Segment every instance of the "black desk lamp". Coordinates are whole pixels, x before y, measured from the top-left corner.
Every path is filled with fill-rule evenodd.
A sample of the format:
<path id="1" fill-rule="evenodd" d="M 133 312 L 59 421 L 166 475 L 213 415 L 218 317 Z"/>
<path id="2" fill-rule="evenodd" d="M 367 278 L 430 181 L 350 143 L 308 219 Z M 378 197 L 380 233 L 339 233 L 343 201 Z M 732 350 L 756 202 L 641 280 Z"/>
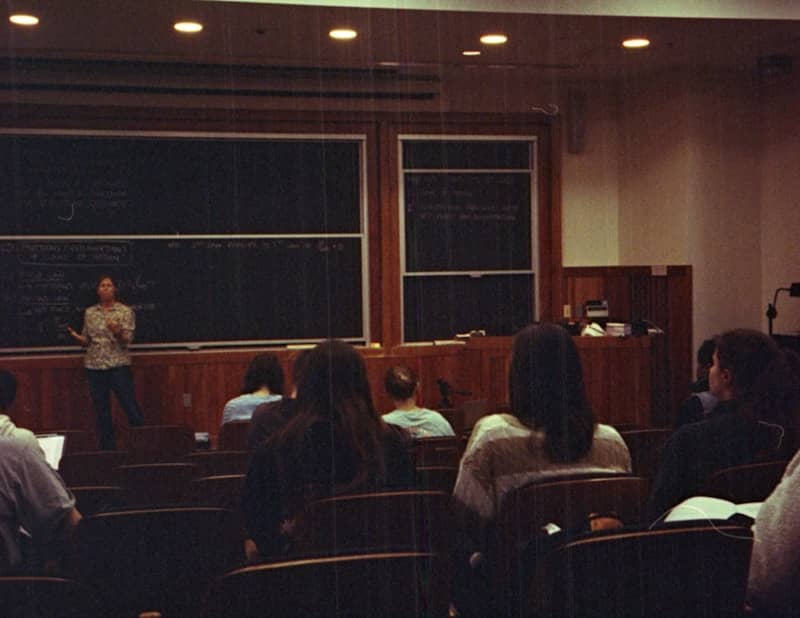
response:
<path id="1" fill-rule="evenodd" d="M 800 282 L 794 282 L 789 288 L 781 287 L 776 289 L 772 303 L 768 305 L 766 316 L 768 319 L 768 330 L 770 337 L 773 333 L 773 321 L 777 316 L 776 303 L 778 295 L 780 291 L 788 291 L 791 297 L 800 297 Z"/>

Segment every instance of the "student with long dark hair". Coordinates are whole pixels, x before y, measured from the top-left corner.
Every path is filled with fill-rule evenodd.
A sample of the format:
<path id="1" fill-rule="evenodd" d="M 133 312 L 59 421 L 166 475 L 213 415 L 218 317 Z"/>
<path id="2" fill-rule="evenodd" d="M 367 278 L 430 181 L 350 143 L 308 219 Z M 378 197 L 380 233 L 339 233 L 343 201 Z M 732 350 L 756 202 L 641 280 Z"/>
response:
<path id="1" fill-rule="evenodd" d="M 475 426 L 461 462 L 454 493 L 457 503 L 473 515 L 481 527 L 495 518 L 503 498 L 508 491 L 548 476 L 576 473 L 609 472 L 630 473 L 630 457 L 624 441 L 613 427 L 595 422 L 585 392 L 580 358 L 572 338 L 566 330 L 556 325 L 543 324 L 528 327 L 518 333 L 514 338 L 509 380 L 512 413 L 485 416 Z"/>
<path id="2" fill-rule="evenodd" d="M 663 461 L 652 490 L 648 510 L 649 519 L 655 520 L 683 500 L 699 493 L 706 479 L 717 470 L 762 460 L 777 459 L 791 454 L 796 446 L 793 419 L 798 399 L 798 376 L 794 357 L 780 350 L 772 338 L 756 330 L 736 329 L 717 337 L 712 367 L 709 371 L 709 391 L 720 401 L 707 420 L 683 426 L 673 434 L 665 446 Z"/>
<path id="3" fill-rule="evenodd" d="M 333 494 L 379 490 L 389 487 L 410 487 L 414 473 L 402 432 L 385 424 L 374 408 L 363 358 L 352 346 L 338 340 L 328 340 L 318 345 L 307 357 L 298 387 L 295 413 L 281 429 L 255 451 L 249 467 L 243 491 L 242 502 L 247 533 L 261 556 L 282 553 L 290 542 L 295 514 L 310 500 Z M 246 545 L 250 559 L 255 558 L 253 543 Z"/>
<path id="4" fill-rule="evenodd" d="M 270 353 L 262 353 L 253 358 L 246 372 L 241 395 L 228 401 L 224 407 L 222 423 L 243 420 L 250 420 L 254 411 L 259 405 L 280 400 L 283 394 L 284 372 L 277 357 Z"/>

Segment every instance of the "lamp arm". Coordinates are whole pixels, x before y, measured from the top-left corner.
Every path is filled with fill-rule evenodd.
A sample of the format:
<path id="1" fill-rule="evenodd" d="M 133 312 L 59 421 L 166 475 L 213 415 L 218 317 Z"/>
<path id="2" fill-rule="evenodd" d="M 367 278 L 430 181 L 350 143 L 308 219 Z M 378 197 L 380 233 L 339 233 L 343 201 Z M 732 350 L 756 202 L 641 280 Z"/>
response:
<path id="1" fill-rule="evenodd" d="M 790 288 L 782 287 L 778 287 L 780 288 L 777 288 L 774 294 L 772 305 L 774 307 L 775 307 L 777 299 L 777 297 L 780 291 L 790 291 Z"/>

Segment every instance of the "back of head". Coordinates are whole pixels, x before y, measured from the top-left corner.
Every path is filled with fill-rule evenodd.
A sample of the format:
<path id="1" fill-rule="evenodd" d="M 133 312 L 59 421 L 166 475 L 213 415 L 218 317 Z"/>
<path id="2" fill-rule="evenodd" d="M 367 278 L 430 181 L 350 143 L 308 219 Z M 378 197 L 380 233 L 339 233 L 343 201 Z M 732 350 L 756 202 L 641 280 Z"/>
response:
<path id="1" fill-rule="evenodd" d="M 298 386 L 297 399 L 297 416 L 291 431 L 301 432 L 315 422 L 328 420 L 332 425 L 338 448 L 344 449 L 353 455 L 359 469 L 355 482 L 359 481 L 368 476 L 383 476 L 382 434 L 384 425 L 374 407 L 364 362 L 361 356 L 350 344 L 337 340 L 328 340 L 321 343 L 308 354 Z"/>
<path id="2" fill-rule="evenodd" d="M 580 358 L 572 338 L 566 330 L 554 324 L 543 324 L 526 327 L 515 336 L 509 378 L 509 386 L 512 409 L 515 415 L 529 427 L 545 432 L 548 456 L 555 461 L 574 461 L 586 454 L 590 449 L 594 431 L 593 416 L 585 394 Z"/>
<path id="3" fill-rule="evenodd" d="M 765 376 L 779 356 L 779 349 L 773 339 L 758 331 L 747 329 L 735 329 L 724 333 L 716 338 L 716 350 L 719 367 L 729 370 L 732 375 L 732 382 L 734 395 L 737 399 L 745 401 L 764 393 L 757 392 Z"/>
<path id="4" fill-rule="evenodd" d="M 15 400 L 17 389 L 17 381 L 12 373 L 6 370 L 0 370 L 0 410 L 7 410 Z"/>
<path id="5" fill-rule="evenodd" d="M 397 365 L 387 370 L 384 381 L 385 390 L 394 401 L 406 401 L 414 396 L 418 383 L 416 374 L 409 367 Z"/>
<path id="6" fill-rule="evenodd" d="M 268 353 L 263 353 L 254 357 L 249 366 L 245 375 L 242 392 L 245 394 L 252 393 L 265 386 L 274 394 L 283 394 L 284 378 L 284 373 L 279 360 L 274 354 Z"/>

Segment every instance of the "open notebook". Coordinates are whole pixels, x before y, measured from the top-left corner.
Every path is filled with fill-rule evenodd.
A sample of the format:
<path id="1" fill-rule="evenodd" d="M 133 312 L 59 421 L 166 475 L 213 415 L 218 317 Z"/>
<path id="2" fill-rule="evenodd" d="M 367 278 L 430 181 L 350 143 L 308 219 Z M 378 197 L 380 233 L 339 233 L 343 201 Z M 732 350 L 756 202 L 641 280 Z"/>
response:
<path id="1" fill-rule="evenodd" d="M 754 520 L 763 502 L 755 502 L 736 504 L 725 499 L 703 496 L 696 496 L 687 499 L 673 508 L 665 518 L 665 522 L 700 520 L 727 520 L 736 515 L 741 515 Z"/>
<path id="2" fill-rule="evenodd" d="M 55 434 L 36 435 L 36 437 L 48 463 L 53 469 L 57 470 L 64 451 L 66 436 Z"/>

